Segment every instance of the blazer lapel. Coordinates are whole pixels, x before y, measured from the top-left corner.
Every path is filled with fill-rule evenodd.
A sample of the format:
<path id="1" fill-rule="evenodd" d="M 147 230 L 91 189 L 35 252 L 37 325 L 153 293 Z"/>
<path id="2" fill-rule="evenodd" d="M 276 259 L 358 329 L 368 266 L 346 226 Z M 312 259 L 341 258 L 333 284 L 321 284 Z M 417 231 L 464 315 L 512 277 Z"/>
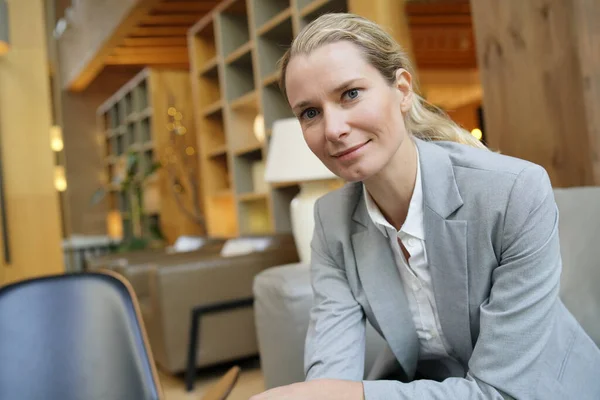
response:
<path id="1" fill-rule="evenodd" d="M 356 230 L 351 237 L 358 271 L 363 288 L 377 322 L 391 349 L 410 380 L 414 376 L 418 359 L 418 342 L 414 325 L 397 267 L 387 238 L 378 230 L 370 219 L 363 200 L 359 195 L 354 219 L 357 223 Z M 358 191 L 362 196 L 362 187 Z"/>
<path id="2" fill-rule="evenodd" d="M 431 273 L 436 303 L 443 333 L 454 352 L 454 356 L 466 366 L 471 355 L 473 346 L 471 336 L 469 309 L 467 256 L 467 221 L 447 219 L 462 206 L 463 202 L 457 187 L 452 165 L 447 153 L 437 145 L 416 140 L 420 154 L 423 186 L 425 239 L 429 265 Z"/>

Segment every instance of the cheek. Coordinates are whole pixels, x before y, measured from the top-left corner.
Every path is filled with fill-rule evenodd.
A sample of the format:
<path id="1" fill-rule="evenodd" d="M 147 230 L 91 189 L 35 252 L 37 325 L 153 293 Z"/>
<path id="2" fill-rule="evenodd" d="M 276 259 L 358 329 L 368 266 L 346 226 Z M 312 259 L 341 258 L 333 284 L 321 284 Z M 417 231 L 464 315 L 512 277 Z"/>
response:
<path id="1" fill-rule="evenodd" d="M 314 127 L 309 127 L 311 128 L 306 128 L 303 132 L 304 139 L 307 144 L 309 148 L 318 158 L 322 159 L 324 153 L 325 143 L 324 139 L 324 135 L 320 134 Z"/>

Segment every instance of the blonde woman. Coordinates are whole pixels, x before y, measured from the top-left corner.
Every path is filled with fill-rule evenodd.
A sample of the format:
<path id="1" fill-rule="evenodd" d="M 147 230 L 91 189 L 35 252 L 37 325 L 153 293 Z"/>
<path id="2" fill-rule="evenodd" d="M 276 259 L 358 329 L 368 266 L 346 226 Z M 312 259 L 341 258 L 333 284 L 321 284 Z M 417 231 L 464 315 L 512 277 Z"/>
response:
<path id="1" fill-rule="evenodd" d="M 558 216 L 551 185 L 545 170 L 538 165 L 492 152 L 437 111 L 430 108 L 415 92 L 410 63 L 402 49 L 380 27 L 356 15 L 330 14 L 316 19 L 297 36 L 281 63 L 281 87 L 300 122 L 307 145 L 333 173 L 351 183 L 325 196 L 316 203 L 311 268 L 315 299 L 305 346 L 306 381 L 264 392 L 252 399 L 388 399 L 600 399 L 600 351 L 558 299 L 561 260 L 557 228 Z M 365 318 L 383 335 L 401 371 L 394 379 L 364 380 Z"/>

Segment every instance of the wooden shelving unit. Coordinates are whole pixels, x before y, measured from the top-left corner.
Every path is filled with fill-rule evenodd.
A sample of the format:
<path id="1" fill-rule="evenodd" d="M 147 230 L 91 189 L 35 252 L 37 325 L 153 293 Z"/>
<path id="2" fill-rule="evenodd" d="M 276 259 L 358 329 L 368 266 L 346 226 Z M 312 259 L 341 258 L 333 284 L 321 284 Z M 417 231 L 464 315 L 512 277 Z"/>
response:
<path id="1" fill-rule="evenodd" d="M 264 168 L 273 121 L 293 115 L 278 86 L 277 63 L 301 28 L 311 20 L 326 12 L 345 12 L 349 10 L 346 0 L 226 0 L 191 28 L 188 34 L 195 115 L 198 134 L 199 160 L 202 170 L 203 194 L 209 235 L 232 237 L 239 235 L 291 231 L 290 202 L 299 190 L 298 184 L 270 185 L 263 181 Z M 259 128 L 265 133 L 261 140 L 255 133 L 256 118 L 263 122 Z"/>
<path id="2" fill-rule="evenodd" d="M 165 156 L 169 148 L 168 109 L 173 106 L 182 113 L 182 124 L 186 127 L 185 144 L 196 149 L 197 143 L 194 126 L 189 73 L 181 70 L 147 69 L 143 70 L 102 104 L 97 111 L 99 131 L 104 132 L 106 175 L 108 179 L 106 185 L 109 192 L 109 209 L 120 211 L 123 221 L 123 232 L 125 237 L 132 237 L 132 226 L 130 216 L 130 202 L 118 183 L 118 176 L 124 176 L 127 151 L 134 151 L 140 155 L 141 164 L 137 173 L 141 173 Z M 158 225 L 168 242 L 172 243 L 178 236 L 185 234 L 201 234 L 199 226 L 186 218 L 177 205 L 167 178 L 167 171 L 161 168 L 146 180 L 144 188 L 143 229 L 147 231 Z M 217 74 L 208 68 L 202 71 L 202 76 L 213 76 Z M 225 146 L 224 136 L 219 145 Z M 192 156 L 193 162 L 197 162 L 196 156 Z"/>

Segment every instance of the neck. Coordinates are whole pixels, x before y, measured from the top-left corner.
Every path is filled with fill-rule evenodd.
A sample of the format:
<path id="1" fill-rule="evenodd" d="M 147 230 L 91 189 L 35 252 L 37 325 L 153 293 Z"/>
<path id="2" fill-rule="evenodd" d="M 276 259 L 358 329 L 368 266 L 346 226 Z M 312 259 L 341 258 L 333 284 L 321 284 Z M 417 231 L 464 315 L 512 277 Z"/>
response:
<path id="1" fill-rule="evenodd" d="M 406 137 L 388 164 L 379 172 L 375 175 L 364 181 L 365 187 L 381 211 L 384 216 L 395 228 L 399 230 L 403 224 L 407 215 L 410 202 L 415 185 L 417 169 L 417 154 L 416 145 L 411 137 Z"/>

